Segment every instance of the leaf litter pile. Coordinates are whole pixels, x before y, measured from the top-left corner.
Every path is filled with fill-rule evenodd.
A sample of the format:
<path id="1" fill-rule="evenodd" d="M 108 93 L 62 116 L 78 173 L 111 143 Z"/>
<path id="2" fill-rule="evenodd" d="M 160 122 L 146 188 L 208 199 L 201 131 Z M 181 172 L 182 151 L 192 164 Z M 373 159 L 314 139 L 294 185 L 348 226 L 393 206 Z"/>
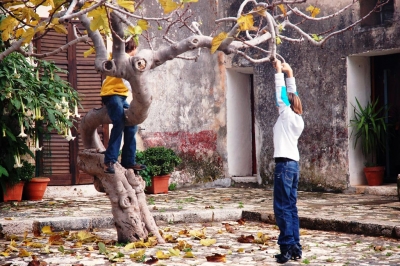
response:
<path id="1" fill-rule="evenodd" d="M 154 236 L 132 243 L 116 243 L 116 229 L 100 229 L 92 231 L 53 232 L 50 226 L 43 227 L 40 232 L 28 233 L 21 235 L 8 235 L 0 239 L 0 266 L 22 266 L 65 265 L 81 266 L 94 265 L 214 265 L 222 264 L 237 265 L 276 265 L 274 255 L 279 253 L 279 247 L 276 242 L 279 231 L 276 226 L 271 225 L 260 222 L 249 222 L 242 220 L 234 222 L 224 222 L 185 224 L 169 224 L 159 225 L 160 232 L 167 243 L 159 246 Z M 380 237 L 370 237 L 321 231 L 300 229 L 303 247 L 303 259 L 296 261 L 291 261 L 291 265 L 324 265 L 328 263 L 342 263 L 339 265 L 357 265 L 361 263 L 368 265 L 375 265 L 386 263 L 385 265 L 397 265 L 400 261 L 400 245 L 397 240 Z"/>
<path id="2" fill-rule="evenodd" d="M 189 263 L 198 260 L 212 262 L 228 262 L 234 254 L 251 253 L 256 250 L 265 250 L 270 246 L 276 246 L 277 229 L 270 225 L 260 223 L 254 224 L 252 222 L 248 223 L 244 220 L 239 220 L 235 222 L 200 224 L 184 224 L 168 225 L 159 227 L 160 232 L 167 243 L 159 246 L 155 237 L 151 236 L 147 239 L 131 243 L 117 243 L 114 229 L 101 229 L 90 232 L 86 231 L 73 231 L 53 232 L 50 226 L 44 226 L 40 231 L 33 234 L 26 232 L 23 236 L 8 235 L 1 241 L 0 254 L 0 266 L 7 265 L 18 265 L 17 260 L 30 266 L 43 265 L 50 265 L 59 262 L 69 261 L 71 265 L 88 265 L 83 261 L 97 260 L 104 260 L 104 265 L 110 265 L 116 263 L 131 262 L 148 265 L 157 264 L 163 264 L 167 265 L 175 260 L 185 260 Z M 264 232 L 270 232 L 272 228 L 274 235 L 268 235 Z M 268 255 L 264 253 L 259 260 Z M 269 227 L 263 230 L 262 226 Z M 254 232 L 248 235 L 250 231 Z"/>

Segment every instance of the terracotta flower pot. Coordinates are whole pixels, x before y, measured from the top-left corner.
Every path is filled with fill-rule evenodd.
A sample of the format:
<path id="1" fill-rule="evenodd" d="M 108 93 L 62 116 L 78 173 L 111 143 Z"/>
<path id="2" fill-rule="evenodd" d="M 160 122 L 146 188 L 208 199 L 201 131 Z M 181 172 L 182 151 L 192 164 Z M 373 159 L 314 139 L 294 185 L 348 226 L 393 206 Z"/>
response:
<path id="1" fill-rule="evenodd" d="M 50 178 L 40 177 L 35 177 L 25 184 L 23 195 L 23 198 L 27 200 L 36 201 L 42 200 L 48 183 L 50 180 Z"/>
<path id="2" fill-rule="evenodd" d="M 3 192 L 3 198 L 4 202 L 13 201 L 20 201 L 22 200 L 22 196 L 24 185 L 25 182 L 23 181 L 20 182 L 12 186 L 8 185 L 6 185 L 6 190 L 7 191 Z"/>
<path id="3" fill-rule="evenodd" d="M 369 186 L 377 186 L 382 185 L 383 181 L 385 168 L 382 166 L 378 166 L 374 167 L 365 167 L 364 170 L 365 175 Z"/>
<path id="4" fill-rule="evenodd" d="M 169 185 L 170 174 L 167 175 L 159 176 L 152 177 L 152 185 L 145 188 L 145 193 L 150 194 L 158 194 L 163 193 L 167 194 Z"/>

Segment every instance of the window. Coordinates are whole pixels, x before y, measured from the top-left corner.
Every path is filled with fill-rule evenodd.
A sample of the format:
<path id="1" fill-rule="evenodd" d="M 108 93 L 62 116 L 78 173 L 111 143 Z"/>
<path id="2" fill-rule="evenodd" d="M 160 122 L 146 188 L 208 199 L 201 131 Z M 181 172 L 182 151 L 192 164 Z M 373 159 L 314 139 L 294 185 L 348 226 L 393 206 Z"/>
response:
<path id="1" fill-rule="evenodd" d="M 366 16 L 369 12 L 375 8 L 375 6 L 386 2 L 388 2 L 382 6 L 378 8 L 367 18 L 361 22 L 361 26 L 391 26 L 392 22 L 394 10 L 394 0 L 360 0 L 360 17 Z"/>

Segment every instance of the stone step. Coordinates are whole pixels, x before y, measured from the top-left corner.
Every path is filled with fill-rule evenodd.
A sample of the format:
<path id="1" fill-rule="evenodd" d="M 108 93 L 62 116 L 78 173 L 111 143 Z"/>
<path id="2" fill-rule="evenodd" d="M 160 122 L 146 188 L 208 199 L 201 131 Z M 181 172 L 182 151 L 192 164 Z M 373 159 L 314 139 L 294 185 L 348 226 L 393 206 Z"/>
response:
<path id="1" fill-rule="evenodd" d="M 397 185 L 398 184 L 392 183 L 389 184 L 384 184 L 380 186 L 354 186 L 356 195 L 357 194 L 368 194 L 372 195 L 391 196 L 398 196 Z"/>

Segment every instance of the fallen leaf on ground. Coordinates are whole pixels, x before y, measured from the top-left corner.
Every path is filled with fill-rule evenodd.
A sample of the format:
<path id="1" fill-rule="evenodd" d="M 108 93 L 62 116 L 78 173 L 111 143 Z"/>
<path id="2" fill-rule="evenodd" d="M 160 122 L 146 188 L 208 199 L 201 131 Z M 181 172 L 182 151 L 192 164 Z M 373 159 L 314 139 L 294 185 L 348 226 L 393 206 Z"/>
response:
<path id="1" fill-rule="evenodd" d="M 254 236 L 250 235 L 247 236 L 241 235 L 242 236 L 238 238 L 238 242 L 243 243 L 253 243 L 254 241 Z"/>
<path id="2" fill-rule="evenodd" d="M 152 258 L 146 261 L 145 260 L 145 264 L 150 265 L 154 264 L 158 262 L 158 259 L 152 256 L 149 256 Z"/>
<path id="3" fill-rule="evenodd" d="M 214 255 L 210 256 L 206 256 L 207 261 L 210 262 L 226 262 L 226 258 L 225 255 L 217 254 L 219 253 L 214 253 Z"/>
<path id="4" fill-rule="evenodd" d="M 208 246 L 212 245 L 216 243 L 216 239 L 201 239 L 200 242 L 200 244 L 204 246 Z"/>
<path id="5" fill-rule="evenodd" d="M 226 228 L 227 232 L 232 233 L 234 233 L 235 229 L 229 224 L 227 223 L 223 224 L 225 225 L 225 230 Z"/>
<path id="6" fill-rule="evenodd" d="M 241 219 L 237 220 L 237 221 L 239 225 L 244 225 L 246 221 L 244 220 L 246 219 Z"/>

